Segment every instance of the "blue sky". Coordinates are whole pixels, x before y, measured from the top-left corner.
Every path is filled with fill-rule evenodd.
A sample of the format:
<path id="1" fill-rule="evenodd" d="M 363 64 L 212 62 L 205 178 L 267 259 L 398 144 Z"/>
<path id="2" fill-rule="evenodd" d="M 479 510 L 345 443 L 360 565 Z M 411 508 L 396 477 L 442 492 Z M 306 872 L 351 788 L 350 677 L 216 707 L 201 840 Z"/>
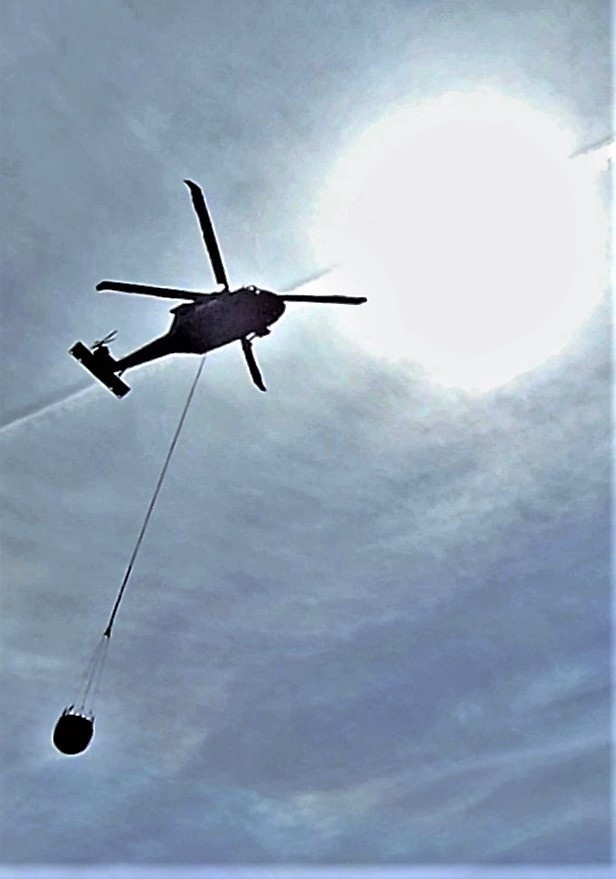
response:
<path id="1" fill-rule="evenodd" d="M 325 307 L 295 306 L 257 347 L 269 394 L 254 391 L 237 350 L 210 356 L 112 637 L 92 746 L 81 758 L 63 759 L 51 746 L 50 733 L 104 627 L 197 362 L 187 356 L 131 373 L 132 393 L 121 403 L 90 382 L 65 352 L 78 337 L 88 342 L 119 326 L 118 350 L 128 350 L 166 328 L 165 303 L 93 293 L 102 277 L 208 289 L 212 283 L 182 178 L 191 176 L 205 188 L 232 281 L 287 289 L 320 268 L 308 239 L 326 178 L 359 131 L 400 104 L 487 85 L 563 119 L 580 146 L 603 138 L 609 125 L 608 5 L 597 3 L 503 2 L 255 3 L 36 2 L 3 4 L 2 397 L 2 729 L 1 876 L 137 874 L 251 876 L 249 864 L 299 878 L 304 868 L 346 868 L 346 875 L 449 876 L 608 876 L 610 855 L 610 312 L 603 302 L 555 357 L 509 383 L 481 395 L 436 385 L 420 364 L 379 358 L 342 334 Z"/>

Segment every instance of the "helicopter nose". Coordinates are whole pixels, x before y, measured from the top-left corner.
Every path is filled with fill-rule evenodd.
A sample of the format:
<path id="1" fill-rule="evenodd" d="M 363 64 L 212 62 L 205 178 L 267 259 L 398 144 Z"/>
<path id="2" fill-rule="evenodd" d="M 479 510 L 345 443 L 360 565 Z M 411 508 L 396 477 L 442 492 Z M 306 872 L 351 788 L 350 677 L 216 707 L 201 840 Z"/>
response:
<path id="1" fill-rule="evenodd" d="M 273 300 L 273 308 L 277 320 L 283 314 L 286 308 L 285 302 L 282 299 L 282 298 L 275 294 L 272 294 Z"/>
<path id="2" fill-rule="evenodd" d="M 267 304 L 268 310 L 272 316 L 272 321 L 277 320 L 284 312 L 286 307 L 284 302 L 279 295 L 271 291 L 260 290 L 261 296 L 267 300 Z"/>

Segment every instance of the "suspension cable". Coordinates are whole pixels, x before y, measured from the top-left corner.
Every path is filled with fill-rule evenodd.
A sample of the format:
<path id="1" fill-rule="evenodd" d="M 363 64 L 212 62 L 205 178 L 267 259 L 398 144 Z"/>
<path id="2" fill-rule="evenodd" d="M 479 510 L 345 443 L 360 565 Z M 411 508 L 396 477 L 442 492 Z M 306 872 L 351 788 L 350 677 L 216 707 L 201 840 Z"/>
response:
<path id="1" fill-rule="evenodd" d="M 126 570 L 114 605 L 106 628 L 103 634 L 103 638 L 110 639 L 114 622 L 127 584 L 129 580 L 159 494 L 161 489 L 174 451 L 205 363 L 205 357 L 203 356 L 187 397 L 179 422 L 173 437 L 151 499 L 140 531 Z"/>
<path id="2" fill-rule="evenodd" d="M 71 705 L 72 708 L 76 707 L 81 714 L 92 714 L 94 705 L 101 681 L 108 649 L 108 639 L 103 636 L 94 651 L 89 663 L 78 692 L 78 696 Z M 90 699 L 90 692 L 92 695 Z"/>

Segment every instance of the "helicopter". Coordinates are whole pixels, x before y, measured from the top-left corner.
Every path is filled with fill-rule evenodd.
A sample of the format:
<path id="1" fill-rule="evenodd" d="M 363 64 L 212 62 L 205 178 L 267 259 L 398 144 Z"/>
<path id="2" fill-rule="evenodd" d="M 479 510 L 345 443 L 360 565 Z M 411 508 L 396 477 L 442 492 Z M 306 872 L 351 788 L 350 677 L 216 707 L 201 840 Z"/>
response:
<path id="1" fill-rule="evenodd" d="M 210 293 L 119 281 L 102 280 L 95 290 L 143 295 L 184 301 L 172 308 L 173 320 L 167 333 L 119 359 L 113 358 L 108 346 L 115 337 L 116 331 L 93 343 L 91 351 L 83 342 L 76 342 L 68 352 L 118 398 L 124 397 L 131 389 L 120 377 L 127 370 L 170 354 L 191 353 L 201 355 L 239 340 L 253 383 L 262 391 L 267 391 L 252 348 L 253 339 L 268 335 L 271 327 L 284 313 L 287 302 L 310 302 L 334 304 L 361 304 L 367 301 L 365 297 L 280 294 L 251 285 L 231 290 L 211 218 L 200 186 L 191 180 L 183 180 L 189 190 L 213 273 L 219 289 Z"/>

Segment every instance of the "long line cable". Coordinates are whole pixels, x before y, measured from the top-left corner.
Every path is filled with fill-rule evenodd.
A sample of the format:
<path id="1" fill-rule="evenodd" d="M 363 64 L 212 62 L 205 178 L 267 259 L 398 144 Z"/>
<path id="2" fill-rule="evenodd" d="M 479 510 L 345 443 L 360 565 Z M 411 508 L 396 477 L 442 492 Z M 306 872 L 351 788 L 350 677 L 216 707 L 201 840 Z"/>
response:
<path id="1" fill-rule="evenodd" d="M 168 468 L 176 446 L 205 363 L 205 357 L 202 358 L 184 405 L 181 416 L 174 434 L 152 496 L 140 531 L 126 570 L 114 605 L 106 628 L 103 634 L 103 638 L 110 639 L 114 622 L 127 584 L 129 580 L 159 494 L 163 484 Z"/>

